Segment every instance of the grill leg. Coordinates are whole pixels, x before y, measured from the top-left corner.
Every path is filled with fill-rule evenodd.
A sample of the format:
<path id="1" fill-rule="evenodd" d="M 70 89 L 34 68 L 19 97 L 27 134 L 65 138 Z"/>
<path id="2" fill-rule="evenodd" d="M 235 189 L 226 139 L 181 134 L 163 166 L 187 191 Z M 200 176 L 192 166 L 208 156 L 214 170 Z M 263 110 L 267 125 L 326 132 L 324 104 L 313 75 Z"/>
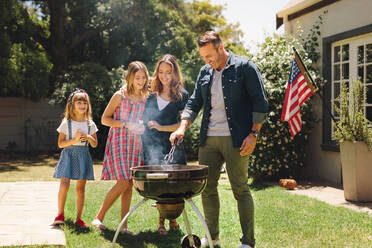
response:
<path id="1" fill-rule="evenodd" d="M 192 248 L 195 244 L 194 243 L 194 241 L 191 228 L 190 225 L 187 214 L 186 209 L 184 209 L 183 212 L 182 212 L 186 227 L 186 229 L 188 236 L 189 243 Z"/>
<path id="2" fill-rule="evenodd" d="M 122 226 L 123 226 L 123 225 L 125 221 L 134 211 L 134 210 L 146 201 L 148 200 L 148 198 L 144 198 L 141 202 L 137 203 L 125 216 L 120 223 L 118 227 L 114 236 L 114 238 L 112 242 L 112 246 L 113 248 L 115 243 Z"/>
<path id="3" fill-rule="evenodd" d="M 194 210 L 197 214 L 199 218 L 203 225 L 203 227 L 205 231 L 208 240 L 209 246 L 209 247 L 213 247 L 213 244 L 211 236 L 207 225 L 202 215 L 194 203 L 191 198 L 186 199 L 186 201 L 190 203 Z M 185 210 L 184 211 L 185 213 Z"/>

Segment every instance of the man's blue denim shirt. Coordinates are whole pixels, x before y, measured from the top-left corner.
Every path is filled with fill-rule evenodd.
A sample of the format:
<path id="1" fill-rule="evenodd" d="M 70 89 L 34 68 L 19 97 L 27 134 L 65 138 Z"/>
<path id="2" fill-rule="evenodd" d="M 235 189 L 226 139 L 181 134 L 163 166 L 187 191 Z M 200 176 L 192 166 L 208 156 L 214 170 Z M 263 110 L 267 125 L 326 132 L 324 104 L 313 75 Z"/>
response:
<path id="1" fill-rule="evenodd" d="M 250 134 L 253 123 L 261 123 L 265 121 L 269 108 L 267 98 L 265 93 L 261 76 L 259 70 L 253 62 L 244 57 L 233 54 L 230 50 L 229 56 L 222 74 L 222 87 L 224 98 L 227 120 L 233 142 L 234 147 L 240 147 L 243 141 Z M 181 115 L 181 119 L 189 119 L 192 123 L 203 106 L 204 107 L 200 134 L 200 146 L 204 146 L 206 141 L 211 107 L 211 88 L 213 76 L 213 69 L 208 63 L 201 68 L 195 84 L 194 92 L 188 101 L 184 110 Z"/>

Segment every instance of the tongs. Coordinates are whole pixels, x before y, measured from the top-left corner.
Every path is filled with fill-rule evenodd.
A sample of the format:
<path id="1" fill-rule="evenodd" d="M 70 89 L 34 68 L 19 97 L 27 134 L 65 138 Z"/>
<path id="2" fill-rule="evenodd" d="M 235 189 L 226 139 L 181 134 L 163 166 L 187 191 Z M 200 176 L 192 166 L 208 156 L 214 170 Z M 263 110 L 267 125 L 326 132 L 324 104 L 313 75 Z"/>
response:
<path id="1" fill-rule="evenodd" d="M 174 155 L 175 150 L 177 145 L 180 145 L 178 144 L 182 143 L 183 139 L 174 143 L 176 144 L 172 146 L 169 153 L 165 155 L 164 160 L 163 158 L 163 162 L 162 164 L 166 165 L 170 164 L 171 161 L 173 161 Z"/>
<path id="2" fill-rule="evenodd" d="M 174 157 L 174 152 L 176 147 L 174 144 L 171 148 L 169 153 L 165 155 L 164 159 L 163 160 L 163 164 L 167 165 L 170 164 L 171 160 L 172 162 Z"/>

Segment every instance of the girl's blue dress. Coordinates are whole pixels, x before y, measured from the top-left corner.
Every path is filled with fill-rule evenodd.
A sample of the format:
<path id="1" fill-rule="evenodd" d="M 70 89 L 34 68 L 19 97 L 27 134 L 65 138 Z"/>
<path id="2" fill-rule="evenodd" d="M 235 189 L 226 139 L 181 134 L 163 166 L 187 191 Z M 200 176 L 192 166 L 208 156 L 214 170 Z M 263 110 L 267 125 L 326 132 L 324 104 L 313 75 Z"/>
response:
<path id="1" fill-rule="evenodd" d="M 89 145 L 88 140 L 84 146 L 78 146 L 72 145 L 63 149 L 59 160 L 54 172 L 54 178 L 59 178 L 63 177 L 75 180 L 94 180 L 94 175 L 92 159 L 89 150 Z M 68 120 L 68 139 L 72 138 L 71 120 Z M 90 131 L 90 127 L 88 124 L 88 134 Z"/>

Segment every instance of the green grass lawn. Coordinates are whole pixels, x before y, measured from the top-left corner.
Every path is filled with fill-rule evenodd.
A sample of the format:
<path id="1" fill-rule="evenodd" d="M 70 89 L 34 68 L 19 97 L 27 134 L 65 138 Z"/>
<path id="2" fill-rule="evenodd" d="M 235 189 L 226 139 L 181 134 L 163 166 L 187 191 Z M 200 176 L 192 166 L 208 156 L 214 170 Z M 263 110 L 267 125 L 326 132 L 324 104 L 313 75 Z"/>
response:
<path id="1" fill-rule="evenodd" d="M 256 247 L 260 248 L 267 247 L 294 247 L 298 248 L 309 247 L 372 247 L 372 218 L 366 213 L 360 213 L 341 207 L 335 207 L 311 198 L 291 194 L 282 188 L 263 184 L 252 184 L 251 188 L 255 203 L 255 225 Z M 115 247 L 145 248 L 156 247 L 163 248 L 180 247 L 179 242 L 186 232 L 182 216 L 178 218 L 182 229 L 178 231 L 172 231 L 166 236 L 162 236 L 157 233 L 157 220 L 158 214 L 156 208 L 151 205 L 155 201 L 149 200 L 137 209 L 129 218 L 129 228 L 135 232 L 134 236 L 120 234 L 116 243 Z M 72 184 L 65 209 L 67 223 L 63 228 L 66 234 L 67 247 L 111 247 L 111 242 L 120 219 L 120 206 L 119 201 L 114 204 L 107 214 L 104 223 L 108 228 L 105 232 L 92 228 L 84 230 L 74 227 L 73 222 L 75 218 L 75 203 L 74 184 Z M 219 188 L 221 203 L 220 224 L 222 247 L 239 247 L 240 227 L 236 205 L 226 174 L 222 174 Z M 86 201 L 83 219 L 89 223 L 95 216 L 113 182 L 88 182 L 86 189 Z M 201 237 L 205 234 L 200 222 L 190 205 L 186 203 L 186 210 L 194 233 Z M 15 181 L 21 178 L 27 178 L 33 181 L 32 177 L 21 176 L 21 170 L 13 170 L 13 173 L 7 174 L 7 181 Z M 45 170 L 50 179 L 50 166 L 37 164 L 35 167 L 39 172 L 38 178 L 44 178 L 40 173 Z M 4 161 L 0 161 L 0 181 L 4 180 L 4 173 L 9 173 L 9 170 L 3 170 Z M 132 206 L 141 201 L 142 197 L 134 192 Z M 200 195 L 193 199 L 198 208 L 202 211 Z M 29 174 L 33 174 L 34 167 L 29 165 L 24 165 L 27 169 Z M 96 167 L 96 178 L 100 175 L 98 162 Z M 17 167 L 23 168 L 20 160 Z M 12 179 L 12 174 L 16 175 L 16 180 Z"/>
<path id="2" fill-rule="evenodd" d="M 55 154 L 54 156 L 44 155 L 25 156 L 23 155 L 6 155 L 0 153 L 0 182 L 28 181 L 45 181 L 58 180 L 53 178 L 54 170 L 59 158 L 59 154 Z M 94 160 L 94 172 L 96 177 L 100 175 L 102 167 L 102 161 Z"/>

